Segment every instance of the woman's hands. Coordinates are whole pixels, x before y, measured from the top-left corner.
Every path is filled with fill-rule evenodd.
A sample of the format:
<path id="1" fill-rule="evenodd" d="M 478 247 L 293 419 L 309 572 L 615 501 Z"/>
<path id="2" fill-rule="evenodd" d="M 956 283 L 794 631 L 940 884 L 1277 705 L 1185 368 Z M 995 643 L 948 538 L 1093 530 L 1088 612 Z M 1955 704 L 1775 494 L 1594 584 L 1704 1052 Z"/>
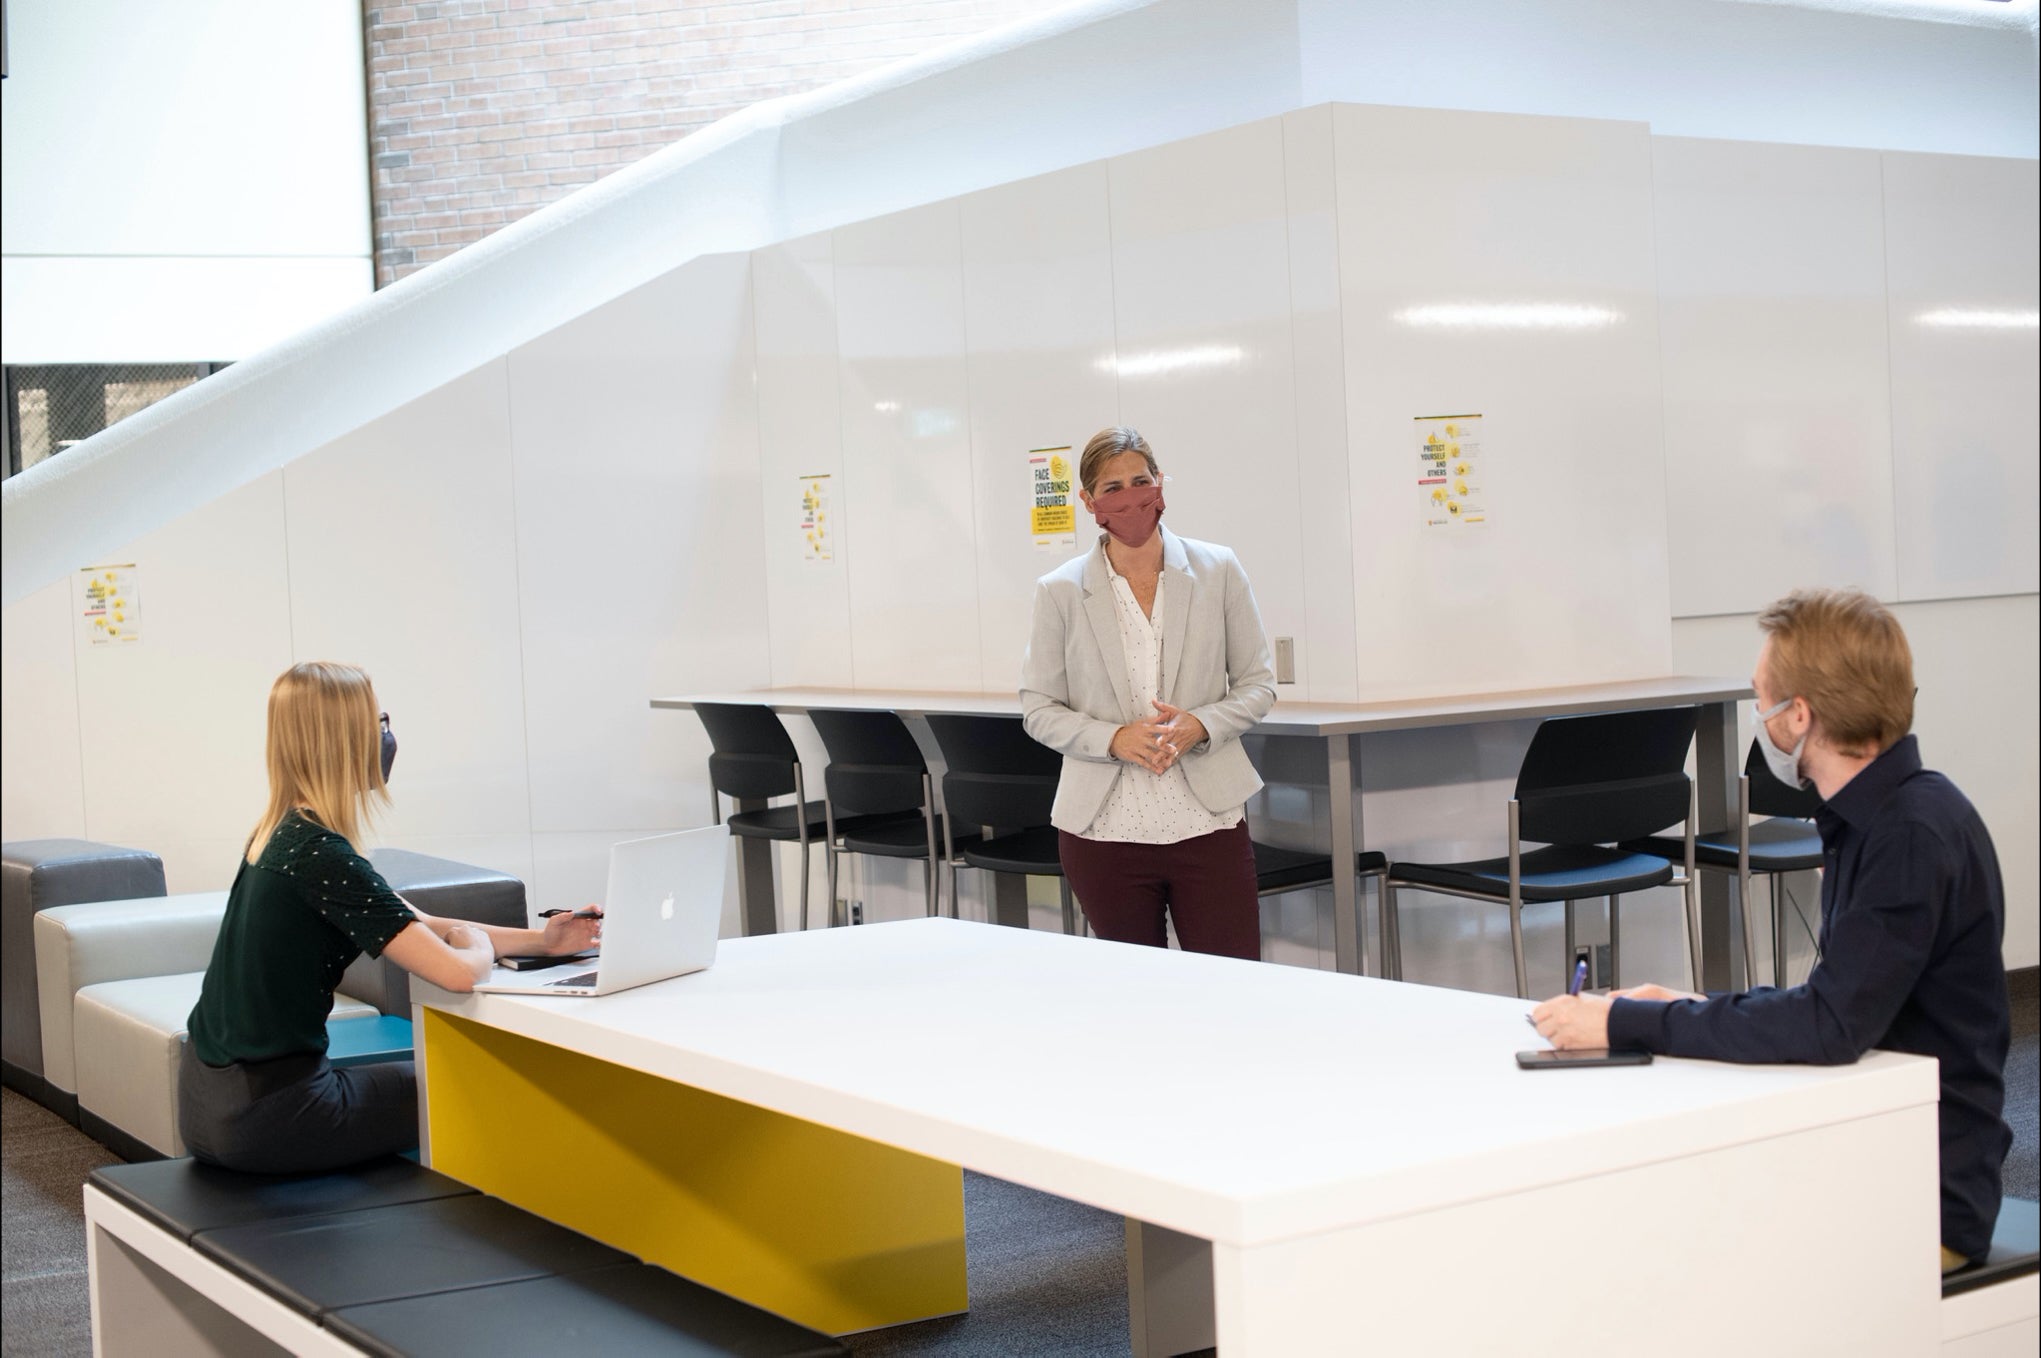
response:
<path id="1" fill-rule="evenodd" d="M 1109 749 L 1114 757 L 1160 775 L 1175 763 L 1182 752 L 1206 741 L 1210 736 L 1201 721 L 1190 712 L 1157 700 L 1153 704 L 1157 711 L 1155 716 L 1122 726 L 1114 733 Z"/>
<path id="2" fill-rule="evenodd" d="M 541 936 L 541 949 L 544 955 L 559 956 L 581 952 L 600 944 L 603 915 L 600 905 L 591 905 L 579 911 L 553 915 L 546 919 Z"/>

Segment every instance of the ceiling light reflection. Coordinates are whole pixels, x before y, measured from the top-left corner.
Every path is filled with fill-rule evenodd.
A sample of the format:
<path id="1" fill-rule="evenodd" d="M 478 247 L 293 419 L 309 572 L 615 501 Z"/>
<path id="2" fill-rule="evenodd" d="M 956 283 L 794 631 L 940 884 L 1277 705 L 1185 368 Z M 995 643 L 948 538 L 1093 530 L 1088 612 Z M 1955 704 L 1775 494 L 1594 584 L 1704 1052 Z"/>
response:
<path id="1" fill-rule="evenodd" d="M 1943 308 L 1922 313 L 1914 318 L 1918 324 L 1939 328 L 1993 329 L 2035 329 L 2041 326 L 2041 311 L 2025 310 L 1968 308 Z"/>
<path id="2" fill-rule="evenodd" d="M 1605 327 L 1623 322 L 1625 314 L 1605 307 L 1562 303 L 1465 303 L 1416 306 L 1393 313 L 1392 319 L 1401 324 L 1421 328 L 1479 329 L 1530 329 L 1573 330 Z"/>
<path id="3" fill-rule="evenodd" d="M 1094 365 L 1099 371 L 1125 378 L 1170 375 L 1180 372 L 1238 365 L 1245 357 L 1245 351 L 1237 345 L 1207 345 L 1179 349 L 1155 350 L 1116 358 L 1109 356 L 1101 359 Z"/>

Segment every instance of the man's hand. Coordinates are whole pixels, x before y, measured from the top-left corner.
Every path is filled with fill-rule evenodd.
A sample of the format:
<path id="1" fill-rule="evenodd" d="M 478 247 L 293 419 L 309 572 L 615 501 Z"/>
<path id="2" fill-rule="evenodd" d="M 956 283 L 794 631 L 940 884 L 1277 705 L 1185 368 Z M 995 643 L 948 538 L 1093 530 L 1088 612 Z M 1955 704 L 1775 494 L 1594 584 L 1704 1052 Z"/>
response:
<path id="1" fill-rule="evenodd" d="M 1167 769 L 1174 756 L 1166 748 L 1169 732 L 1164 719 L 1158 716 L 1122 726 L 1114 733 L 1109 751 L 1115 758 L 1138 766 L 1158 775 Z"/>
<path id="2" fill-rule="evenodd" d="M 1531 1018 L 1539 1033 L 1560 1050 L 1608 1048 L 1608 1022 L 1610 999 L 1597 995 L 1558 996 L 1546 1001 L 1532 1011 Z"/>
<path id="3" fill-rule="evenodd" d="M 600 944 L 603 916 L 601 906 L 590 905 L 579 911 L 552 915 L 545 922 L 542 933 L 542 950 L 545 955 L 558 956 L 581 952 Z"/>
<path id="4" fill-rule="evenodd" d="M 1157 710 L 1161 723 L 1160 731 L 1167 755 L 1166 767 L 1176 761 L 1182 753 L 1208 740 L 1210 735 L 1198 717 L 1189 712 L 1155 699 L 1153 705 Z"/>
<path id="5" fill-rule="evenodd" d="M 1690 992 L 1678 991 L 1656 984 L 1645 984 L 1612 992 L 1610 998 L 1618 998 L 1653 1001 L 1705 1000 L 1705 996 Z"/>

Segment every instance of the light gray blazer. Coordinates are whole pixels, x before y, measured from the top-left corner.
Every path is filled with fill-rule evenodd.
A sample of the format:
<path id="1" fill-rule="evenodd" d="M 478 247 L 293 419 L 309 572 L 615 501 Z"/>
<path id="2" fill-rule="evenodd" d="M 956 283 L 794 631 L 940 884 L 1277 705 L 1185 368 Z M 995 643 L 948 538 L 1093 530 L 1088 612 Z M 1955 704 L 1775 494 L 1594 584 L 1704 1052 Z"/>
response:
<path id="1" fill-rule="evenodd" d="M 1179 538 L 1164 526 L 1162 700 L 1196 715 L 1210 738 L 1179 757 L 1197 800 L 1215 814 L 1242 805 L 1263 784 L 1238 739 L 1268 713 L 1276 698 L 1268 644 L 1247 577 L 1234 554 L 1226 547 Z M 1101 553 L 1095 548 L 1039 579 L 1020 690 L 1025 729 L 1036 740 L 1065 756 L 1051 820 L 1060 829 L 1079 834 L 1094 820 L 1116 778 L 1131 769 L 1108 752 L 1117 728 L 1154 713 L 1134 711 L 1113 591 Z"/>

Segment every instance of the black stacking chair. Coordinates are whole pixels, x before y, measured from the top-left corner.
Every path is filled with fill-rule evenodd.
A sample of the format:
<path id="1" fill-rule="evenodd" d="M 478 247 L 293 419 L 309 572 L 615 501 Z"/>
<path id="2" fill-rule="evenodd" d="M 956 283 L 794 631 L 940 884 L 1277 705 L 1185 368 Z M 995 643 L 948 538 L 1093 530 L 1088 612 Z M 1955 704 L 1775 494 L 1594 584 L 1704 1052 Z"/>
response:
<path id="1" fill-rule="evenodd" d="M 943 779 L 943 826 L 944 860 L 950 867 L 950 901 L 953 914 L 957 907 L 957 868 L 959 863 L 989 871 L 1058 878 L 1066 934 L 1079 932 L 1073 898 L 1060 862 L 1057 832 L 1049 821 L 1061 768 L 1061 756 L 1027 736 L 1019 718 L 928 714 L 927 719 L 948 767 Z M 956 837 L 959 827 L 982 826 L 988 832 L 974 842 Z"/>
<path id="2" fill-rule="evenodd" d="M 1540 725 L 1525 756 L 1507 813 L 1507 855 L 1475 862 L 1441 864 L 1393 863 L 1385 883 L 1385 930 L 1390 938 L 1387 965 L 1401 978 L 1400 935 L 1396 920 L 1398 888 L 1407 887 L 1509 906 L 1517 995 L 1529 998 L 1520 912 L 1525 902 L 1565 902 L 1569 965 L 1573 956 L 1574 900 L 1608 896 L 1613 983 L 1620 972 L 1620 896 L 1662 885 L 1680 885 L 1685 893 L 1691 973 L 1697 985 L 1700 972 L 1699 920 L 1693 882 L 1695 793 L 1683 767 L 1696 730 L 1696 709 L 1679 708 L 1548 719 Z M 1678 871 L 1666 858 L 1608 846 L 1653 835 L 1676 822 L 1683 823 Z M 1547 846 L 1524 852 L 1524 839 Z"/>
<path id="3" fill-rule="evenodd" d="M 1276 847 L 1254 841 L 1252 845 L 1256 864 L 1258 898 L 1332 885 L 1332 860 L 1330 855 Z M 1359 876 L 1375 878 L 1379 896 L 1390 866 L 1385 855 L 1373 850 L 1356 854 L 1356 871 Z M 1387 955 L 1387 913 L 1383 912 L 1382 943 L 1385 969 Z M 1360 966 L 1362 974 L 1366 973 L 1366 943 L 1362 937 Z M 1356 919 L 1357 937 L 1364 936 L 1363 920 Z M 1363 908 L 1357 896 L 1356 913 L 1362 913 Z"/>
<path id="4" fill-rule="evenodd" d="M 893 712 L 817 709 L 809 714 L 831 759 L 825 773 L 826 851 L 828 892 L 833 924 L 841 854 L 859 854 L 922 860 L 925 866 L 925 913 L 937 915 L 940 902 L 938 866 L 941 831 L 928 767 L 917 743 L 903 721 Z"/>
<path id="5" fill-rule="evenodd" d="M 732 834 L 739 837 L 796 842 L 800 845 L 800 917 L 803 930 L 809 926 L 809 845 L 827 836 L 827 815 L 824 803 L 807 801 L 801 764 L 792 741 L 776 714 L 767 705 L 698 703 L 694 707 L 714 747 L 708 762 L 714 822 L 724 824 L 720 798 L 761 801 L 792 794 L 792 805 L 734 812 L 726 821 Z"/>
<path id="6" fill-rule="evenodd" d="M 1738 899 L 1743 915 L 1743 948 L 1746 986 L 1756 984 L 1753 875 L 1766 875 L 1772 927 L 1774 984 L 1783 988 L 1788 981 L 1786 922 L 1778 879 L 1779 874 L 1820 868 L 1823 863 L 1822 844 L 1812 818 L 1822 801 L 1817 790 L 1791 788 L 1774 777 L 1754 740 L 1748 752 L 1745 770 L 1738 784 L 1738 805 L 1732 830 L 1695 836 L 1692 848 L 1697 868 L 1734 873 L 1738 883 Z M 1623 843 L 1624 849 L 1678 860 L 1682 842 L 1663 835 Z M 1753 814 L 1770 818 L 1752 825 Z"/>

